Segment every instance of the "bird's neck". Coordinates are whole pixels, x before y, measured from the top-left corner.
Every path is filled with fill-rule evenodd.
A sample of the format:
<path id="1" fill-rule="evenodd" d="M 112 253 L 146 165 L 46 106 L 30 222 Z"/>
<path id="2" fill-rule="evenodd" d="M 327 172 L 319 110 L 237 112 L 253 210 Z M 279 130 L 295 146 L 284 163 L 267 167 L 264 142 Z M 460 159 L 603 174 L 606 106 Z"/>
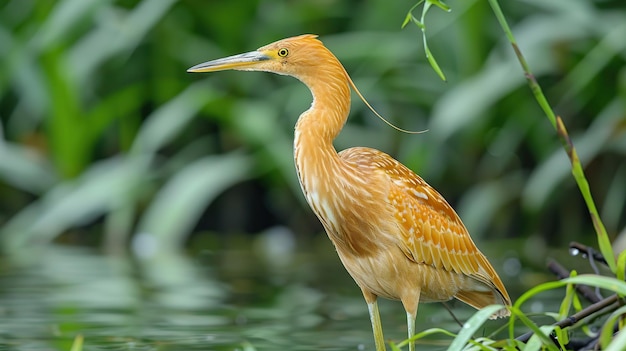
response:
<path id="1" fill-rule="evenodd" d="M 350 107 L 350 89 L 345 71 L 337 61 L 336 65 L 332 65 L 310 79 L 300 79 L 308 86 L 313 96 L 313 102 L 310 108 L 301 115 L 295 127 L 294 152 L 296 166 L 301 186 L 308 203 L 327 228 L 332 223 L 325 223 L 319 211 L 332 211 L 332 204 L 343 187 L 341 183 L 345 177 L 341 176 L 346 170 L 333 145 L 333 141 L 341 130 L 348 116 Z"/>
<path id="2" fill-rule="evenodd" d="M 297 134 L 313 139 L 308 141 L 332 147 L 332 142 L 342 129 L 348 116 L 350 108 L 350 89 L 347 78 L 342 66 L 337 62 L 337 66 L 321 72 L 312 79 L 303 79 L 303 82 L 308 86 L 313 96 L 313 101 L 311 107 L 300 116 L 295 128 Z"/>
<path id="3" fill-rule="evenodd" d="M 308 203 L 323 225 L 329 237 L 339 252 L 350 252 L 355 255 L 371 255 L 376 246 L 374 242 L 375 237 L 366 234 L 367 225 L 354 216 L 359 213 L 365 213 L 363 206 L 372 207 L 370 202 L 354 203 L 366 197 L 363 193 L 369 190 L 354 186 L 359 170 L 355 165 L 344 161 L 337 153 L 333 145 L 333 140 L 341 130 L 349 114 L 350 102 L 350 88 L 347 75 L 338 62 L 337 71 L 324 75 L 318 75 L 312 84 L 302 79 L 312 92 L 314 100 L 310 108 L 300 116 L 295 129 L 294 152 L 296 167 L 302 189 Z M 361 224 L 364 231 L 355 233 L 346 229 L 345 222 Z"/>
<path id="4" fill-rule="evenodd" d="M 305 186 L 303 175 L 300 171 L 302 166 L 307 166 L 307 173 L 322 177 L 317 172 L 318 168 L 327 168 L 339 161 L 337 153 L 332 142 L 341 130 L 347 119 L 350 108 L 350 89 L 347 76 L 344 69 L 338 61 L 326 65 L 324 69 L 309 77 L 300 78 L 312 92 L 313 100 L 311 107 L 301 115 L 296 124 L 294 146 L 296 165 L 298 169 L 301 183 Z M 325 176 L 332 176 L 330 173 Z"/>

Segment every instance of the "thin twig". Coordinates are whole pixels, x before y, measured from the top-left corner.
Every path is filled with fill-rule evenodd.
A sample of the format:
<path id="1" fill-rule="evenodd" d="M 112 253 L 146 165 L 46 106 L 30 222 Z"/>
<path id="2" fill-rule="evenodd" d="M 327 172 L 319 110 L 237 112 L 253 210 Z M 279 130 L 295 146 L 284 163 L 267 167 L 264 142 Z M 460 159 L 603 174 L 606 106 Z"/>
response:
<path id="1" fill-rule="evenodd" d="M 570 327 L 577 323 L 581 320 L 591 315 L 600 311 L 609 306 L 618 302 L 618 296 L 615 294 L 589 306 L 584 309 L 553 324 L 562 328 Z M 530 332 L 520 336 L 515 339 L 522 342 L 527 342 L 534 333 Z"/>
<path id="2" fill-rule="evenodd" d="M 616 272 L 617 268 L 612 247 L 605 227 L 601 220 L 594 201 L 579 158 L 576 150 L 573 145 L 566 128 L 561 118 L 555 114 L 531 70 L 516 41 L 497 0 L 488 0 L 499 23 L 506 35 L 514 51 L 526 77 L 530 88 L 536 100 L 553 127 L 570 160 L 571 164 L 572 173 L 585 202 L 597 236 L 600 250 L 608 260 L 608 264 L 612 272 Z"/>
<path id="3" fill-rule="evenodd" d="M 579 251 L 585 255 L 591 257 L 596 261 L 604 264 L 607 265 L 607 261 L 606 260 L 602 254 L 591 247 L 588 246 L 578 242 L 571 242 L 569 245 L 570 249 L 574 249 Z"/>
<path id="4" fill-rule="evenodd" d="M 568 348 L 574 350 L 598 350 L 598 346 L 600 339 L 600 333 L 595 334 L 597 335 L 591 337 L 580 339 L 570 339 L 567 345 Z M 619 322 L 616 322 L 613 329 L 614 334 L 620 331 Z"/>
<path id="5" fill-rule="evenodd" d="M 442 302 L 442 304 L 449 313 L 455 322 L 462 328 L 464 324 L 464 323 L 459 320 L 454 314 L 452 309 L 447 302 Z"/>
<path id="6" fill-rule="evenodd" d="M 599 340 L 599 336 L 593 336 L 595 337 L 591 337 L 579 339 L 570 339 L 568 344 L 567 345 L 568 349 L 575 350 L 595 350 L 595 348 Z"/>
<path id="7" fill-rule="evenodd" d="M 562 279 L 570 277 L 571 272 L 554 260 L 550 260 L 547 265 L 548 270 L 554 274 L 558 279 Z M 602 297 L 599 297 L 594 290 L 587 286 L 581 285 L 575 285 L 575 289 L 587 300 L 592 303 L 596 303 L 602 300 Z"/>
<path id="8" fill-rule="evenodd" d="M 599 275 L 600 272 L 595 262 L 600 262 L 608 266 L 607 262 L 604 256 L 593 248 L 582 244 L 577 242 L 570 242 L 570 252 L 576 250 L 582 253 L 582 257 L 587 258 L 591 267 L 595 273 Z M 595 294 L 601 298 L 602 298 L 601 290 L 598 286 L 595 289 Z"/>

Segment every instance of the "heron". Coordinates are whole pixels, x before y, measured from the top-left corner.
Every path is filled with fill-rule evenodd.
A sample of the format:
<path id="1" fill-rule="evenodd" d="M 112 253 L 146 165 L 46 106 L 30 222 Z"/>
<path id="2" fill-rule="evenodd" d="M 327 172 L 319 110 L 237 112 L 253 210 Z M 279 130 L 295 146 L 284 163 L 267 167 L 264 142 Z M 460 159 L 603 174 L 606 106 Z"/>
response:
<path id="1" fill-rule="evenodd" d="M 263 71 L 295 77 L 309 88 L 313 101 L 309 109 L 300 115 L 295 125 L 294 142 L 295 167 L 303 194 L 331 240 L 343 265 L 361 290 L 367 305 L 377 351 L 386 350 L 377 301 L 378 297 L 401 301 L 406 312 L 408 339 L 415 335 L 415 321 L 419 302 L 443 302 L 455 298 L 477 309 L 493 304 L 499 304 L 504 307 L 492 315 L 492 319 L 509 316 L 511 301 L 504 285 L 493 267 L 475 245 L 459 216 L 443 197 L 414 172 L 386 153 L 368 147 L 353 147 L 337 153 L 333 141 L 342 129 L 348 117 L 351 104 L 351 87 L 361 96 L 344 67 L 332 52 L 315 35 L 307 34 L 276 41 L 253 51 L 202 63 L 189 68 L 187 72 L 210 72 L 226 70 Z M 409 351 L 415 351 L 414 342 L 409 342 Z"/>

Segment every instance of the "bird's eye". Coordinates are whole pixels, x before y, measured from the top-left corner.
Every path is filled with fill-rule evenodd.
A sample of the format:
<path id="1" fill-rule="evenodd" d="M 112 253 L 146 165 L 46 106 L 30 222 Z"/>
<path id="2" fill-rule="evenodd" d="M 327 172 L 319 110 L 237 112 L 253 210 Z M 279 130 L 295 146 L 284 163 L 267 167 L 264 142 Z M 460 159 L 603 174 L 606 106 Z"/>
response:
<path id="1" fill-rule="evenodd" d="M 279 57 L 286 57 L 289 53 L 288 49 L 284 48 L 280 48 L 282 49 L 279 49 L 277 53 Z"/>

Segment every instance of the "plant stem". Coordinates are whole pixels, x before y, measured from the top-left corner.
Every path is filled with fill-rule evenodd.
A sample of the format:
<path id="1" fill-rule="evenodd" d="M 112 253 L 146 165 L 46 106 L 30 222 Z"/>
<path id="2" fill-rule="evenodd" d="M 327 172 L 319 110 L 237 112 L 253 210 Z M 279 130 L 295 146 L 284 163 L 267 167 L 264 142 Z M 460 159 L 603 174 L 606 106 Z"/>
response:
<path id="1" fill-rule="evenodd" d="M 515 53 L 521 65 L 531 90 L 536 100 L 557 133 L 557 135 L 565 150 L 571 162 L 573 175 L 584 199 L 594 226 L 597 236 L 600 250 L 606 259 L 611 270 L 615 273 L 617 268 L 613 251 L 604 225 L 600 218 L 592 196 L 579 159 L 576 151 L 561 118 L 555 115 L 542 90 L 531 71 L 527 62 L 523 55 L 503 14 L 497 0 L 488 0 L 497 19 L 512 46 Z"/>
<path id="2" fill-rule="evenodd" d="M 620 300 L 616 294 L 603 299 L 572 315 L 553 324 L 555 325 L 564 328 L 572 326 L 577 323 L 583 319 L 601 311 L 605 308 L 617 303 Z M 515 339 L 519 341 L 527 342 L 530 338 L 534 332 L 530 332 L 520 336 Z"/>

